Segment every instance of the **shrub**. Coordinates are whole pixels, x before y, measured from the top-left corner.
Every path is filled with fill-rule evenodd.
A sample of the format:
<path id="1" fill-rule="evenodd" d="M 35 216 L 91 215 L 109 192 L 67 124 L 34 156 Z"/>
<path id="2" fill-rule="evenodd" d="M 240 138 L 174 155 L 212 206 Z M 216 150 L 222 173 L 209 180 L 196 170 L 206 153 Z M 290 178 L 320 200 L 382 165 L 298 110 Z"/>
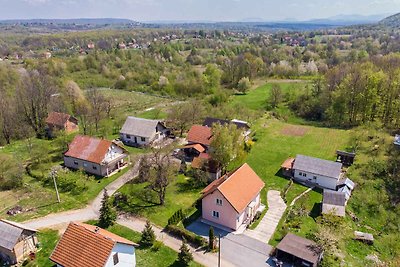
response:
<path id="1" fill-rule="evenodd" d="M 102 205 L 100 209 L 99 224 L 99 226 L 103 228 L 107 228 L 115 223 L 117 216 L 116 212 L 113 207 L 112 204 L 109 199 L 109 196 L 106 189 L 105 188 L 102 201 Z"/>
<path id="2" fill-rule="evenodd" d="M 183 211 L 181 210 L 183 209 L 180 209 L 174 213 L 168 220 L 168 225 L 176 225 L 181 221 L 184 219 L 185 219 L 185 215 Z"/>
<path id="3" fill-rule="evenodd" d="M 178 255 L 178 262 L 182 264 L 184 266 L 188 266 L 191 261 L 193 261 L 193 257 L 192 253 L 191 253 L 189 248 L 186 243 L 185 239 L 182 240 L 182 245 L 181 245 L 179 254 Z"/>
<path id="4" fill-rule="evenodd" d="M 211 249 L 211 251 L 215 249 L 215 236 L 213 227 L 211 226 L 209 229 L 209 241 L 208 246 L 210 251 Z"/>
<path id="5" fill-rule="evenodd" d="M 155 241 L 153 244 L 152 248 L 150 249 L 155 252 L 156 252 L 160 250 L 163 245 L 164 244 L 160 241 Z"/>
<path id="6" fill-rule="evenodd" d="M 183 238 L 193 245 L 199 247 L 205 246 L 207 243 L 205 239 L 183 228 L 173 225 L 168 225 L 165 229 L 166 231 L 175 236 L 179 238 Z"/>
<path id="7" fill-rule="evenodd" d="M 150 247 L 153 246 L 154 242 L 156 241 L 156 237 L 153 228 L 152 230 L 152 226 L 149 220 L 147 220 L 146 223 L 145 227 L 142 232 L 142 236 L 140 242 L 140 244 L 146 247 Z"/>

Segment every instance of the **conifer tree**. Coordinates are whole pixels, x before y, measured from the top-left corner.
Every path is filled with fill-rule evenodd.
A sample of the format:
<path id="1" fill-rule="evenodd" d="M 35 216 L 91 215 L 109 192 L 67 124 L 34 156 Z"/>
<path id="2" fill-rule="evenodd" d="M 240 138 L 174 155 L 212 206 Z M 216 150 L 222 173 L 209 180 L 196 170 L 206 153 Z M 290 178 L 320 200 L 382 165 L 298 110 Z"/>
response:
<path id="1" fill-rule="evenodd" d="M 187 244 L 185 239 L 182 240 L 182 245 L 181 245 L 179 254 L 178 255 L 178 259 L 179 263 L 180 263 L 184 266 L 188 266 L 191 261 L 193 260 L 193 256 Z"/>
<path id="2" fill-rule="evenodd" d="M 106 189 L 105 188 L 102 201 L 102 205 L 100 209 L 99 224 L 100 227 L 104 228 L 108 228 L 108 227 L 113 225 L 115 222 L 117 218 L 117 214 L 110 201 L 109 200 L 109 196 Z"/>
<path id="3" fill-rule="evenodd" d="M 144 246 L 147 247 L 151 247 L 154 243 L 156 239 L 156 238 L 153 228 L 152 230 L 152 226 L 149 220 L 147 220 L 146 223 L 145 227 L 142 232 L 142 235 L 140 243 Z"/>

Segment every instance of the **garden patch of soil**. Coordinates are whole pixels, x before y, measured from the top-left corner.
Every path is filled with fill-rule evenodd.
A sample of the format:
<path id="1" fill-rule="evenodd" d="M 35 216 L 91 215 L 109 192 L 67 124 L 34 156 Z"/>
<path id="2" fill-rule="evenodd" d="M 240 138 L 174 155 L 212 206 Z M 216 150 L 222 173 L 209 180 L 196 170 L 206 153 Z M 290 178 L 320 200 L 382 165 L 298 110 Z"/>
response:
<path id="1" fill-rule="evenodd" d="M 304 136 L 308 131 L 309 130 L 305 127 L 299 126 L 294 126 L 290 125 L 292 126 L 287 126 L 282 129 L 281 132 L 283 135 L 292 136 Z"/>

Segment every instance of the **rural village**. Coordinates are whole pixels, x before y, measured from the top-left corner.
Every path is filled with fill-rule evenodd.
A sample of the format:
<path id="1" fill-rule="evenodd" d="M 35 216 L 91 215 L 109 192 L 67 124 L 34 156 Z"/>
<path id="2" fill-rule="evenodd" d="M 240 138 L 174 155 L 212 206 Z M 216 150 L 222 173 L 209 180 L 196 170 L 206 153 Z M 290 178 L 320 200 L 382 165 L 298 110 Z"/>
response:
<path id="1" fill-rule="evenodd" d="M 143 23 L 119 19 L 79 19 L 73 23 L 67 20 L 0 21 L 0 266 L 56 267 L 157 267 L 176 266 L 261 267 L 400 266 L 400 86 L 400 14 L 369 24 L 280 23 Z"/>

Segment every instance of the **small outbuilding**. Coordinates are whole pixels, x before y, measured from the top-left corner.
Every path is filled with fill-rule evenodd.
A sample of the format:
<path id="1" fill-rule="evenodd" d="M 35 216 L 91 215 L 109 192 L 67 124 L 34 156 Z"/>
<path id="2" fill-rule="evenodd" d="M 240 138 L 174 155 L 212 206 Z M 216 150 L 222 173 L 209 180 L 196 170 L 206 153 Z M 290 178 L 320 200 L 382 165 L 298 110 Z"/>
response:
<path id="1" fill-rule="evenodd" d="M 326 190 L 326 188 L 323 192 L 322 211 L 323 214 L 332 214 L 338 216 L 344 217 L 345 215 L 346 200 L 346 196 L 344 192 L 340 192 L 331 190 Z"/>
<path id="2" fill-rule="evenodd" d="M 148 146 L 161 141 L 167 137 L 170 132 L 161 121 L 157 120 L 153 120 L 140 118 L 129 116 L 126 120 L 120 132 L 120 137 L 122 141 L 125 145 L 137 147 L 142 146 Z"/>
<path id="3" fill-rule="evenodd" d="M 356 154 L 351 152 L 347 152 L 338 150 L 336 151 L 337 159 L 336 161 L 341 163 L 346 166 L 351 166 L 354 162 L 354 161 Z"/>
<path id="4" fill-rule="evenodd" d="M 293 164 L 295 160 L 294 158 L 289 158 L 283 162 L 281 166 L 282 175 L 286 176 L 284 177 L 292 178 L 293 174 Z"/>
<path id="5" fill-rule="evenodd" d="M 277 258 L 285 263 L 291 263 L 295 265 L 293 266 L 317 267 L 322 258 L 323 252 L 321 248 L 313 241 L 293 234 L 289 232 L 281 241 L 276 248 L 276 258 Z"/>
<path id="6" fill-rule="evenodd" d="M 55 112 L 51 112 L 46 119 L 46 134 L 51 137 L 54 133 L 54 131 L 64 131 L 67 133 L 75 132 L 79 130 L 78 124 L 78 120 L 74 117 L 68 114 L 64 113 Z"/>
<path id="7" fill-rule="evenodd" d="M 361 241 L 367 244 L 372 245 L 374 241 L 374 238 L 372 234 L 368 233 L 366 233 L 358 231 L 354 231 L 354 239 L 360 241 Z"/>
<path id="8" fill-rule="evenodd" d="M 23 261 L 28 257 L 35 254 L 37 250 L 38 241 L 36 236 L 37 230 L 30 228 L 18 223 L 2 219 L 0 222 L 0 258 L 5 264 L 13 265 Z"/>

